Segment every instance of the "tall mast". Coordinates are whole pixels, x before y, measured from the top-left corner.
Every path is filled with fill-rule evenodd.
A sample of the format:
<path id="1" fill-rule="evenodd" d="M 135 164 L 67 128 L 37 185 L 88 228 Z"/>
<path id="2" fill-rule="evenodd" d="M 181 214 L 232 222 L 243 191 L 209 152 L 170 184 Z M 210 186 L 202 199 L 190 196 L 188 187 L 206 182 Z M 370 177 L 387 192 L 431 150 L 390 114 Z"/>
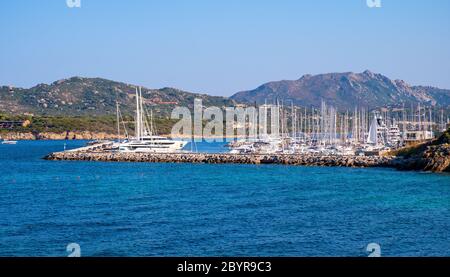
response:
<path id="1" fill-rule="evenodd" d="M 422 123 L 421 110 L 421 106 L 419 102 L 418 107 L 418 118 L 419 130 L 422 131 Z"/>
<path id="2" fill-rule="evenodd" d="M 304 134 L 303 126 L 303 122 L 302 113 L 301 107 L 299 107 L 299 129 L 300 133 Z"/>
<path id="3" fill-rule="evenodd" d="M 118 137 L 117 138 L 120 143 L 120 125 L 119 110 L 119 104 L 117 100 L 116 102 L 116 112 L 117 128 L 117 133 Z"/>
<path id="4" fill-rule="evenodd" d="M 306 141 L 306 137 L 309 132 L 308 123 L 307 111 L 307 107 L 305 107 L 304 118 L 304 131 L 305 143 Z"/>
<path id="5" fill-rule="evenodd" d="M 337 133 L 337 111 L 333 106 L 333 112 L 332 116 L 333 122 L 333 145 L 337 144 L 336 143 Z"/>
<path id="6" fill-rule="evenodd" d="M 139 94 L 137 86 L 136 88 L 136 107 L 135 132 L 136 140 L 140 140 L 141 138 L 141 128 L 140 107 Z"/>
<path id="7" fill-rule="evenodd" d="M 151 110 L 150 113 L 151 118 L 150 121 L 151 119 L 150 126 L 151 124 L 150 131 L 152 136 L 155 135 L 156 135 L 156 134 L 153 123 L 153 110 Z"/>
<path id="8" fill-rule="evenodd" d="M 407 136 L 408 126 L 409 126 L 408 113 L 406 109 L 405 104 L 403 104 L 403 116 L 402 114 L 403 120 L 403 141 L 405 140 Z"/>
<path id="9" fill-rule="evenodd" d="M 359 115 L 357 107 L 355 110 L 355 121 L 356 127 L 355 131 L 356 135 L 355 136 L 358 144 L 359 142 L 360 127 L 359 124 Z"/>
<path id="10" fill-rule="evenodd" d="M 292 135 L 293 133 L 292 137 L 295 138 L 296 134 L 296 113 L 294 109 L 294 105 L 292 100 L 291 104 L 292 114 Z"/>
<path id="11" fill-rule="evenodd" d="M 315 120 L 315 111 L 312 107 L 311 110 L 311 138 L 314 138 L 315 136 L 315 127 L 316 129 Z"/>
<path id="12" fill-rule="evenodd" d="M 142 91 L 140 86 L 139 88 L 139 97 L 140 113 L 140 125 L 141 129 L 140 133 L 142 137 L 143 136 L 146 135 L 144 129 L 145 125 L 144 127 L 143 121 L 144 123 L 143 117 L 144 119 L 144 113 L 142 101 Z"/>
<path id="13" fill-rule="evenodd" d="M 429 130 L 432 134 L 433 129 L 432 118 L 432 110 L 430 106 L 429 111 Z"/>

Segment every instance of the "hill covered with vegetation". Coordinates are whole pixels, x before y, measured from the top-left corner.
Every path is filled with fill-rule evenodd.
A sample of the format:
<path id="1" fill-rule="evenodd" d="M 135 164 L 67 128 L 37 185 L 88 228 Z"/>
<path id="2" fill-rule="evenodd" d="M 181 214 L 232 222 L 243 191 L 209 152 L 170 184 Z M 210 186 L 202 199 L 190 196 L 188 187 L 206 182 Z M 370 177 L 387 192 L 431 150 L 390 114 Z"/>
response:
<path id="1" fill-rule="evenodd" d="M 116 137 L 117 131 L 117 121 L 115 116 L 108 115 L 102 116 L 42 116 L 20 115 L 15 116 L 7 114 L 0 114 L 0 121 L 16 121 L 29 122 L 24 126 L 18 126 L 11 129 L 6 129 L 0 130 L 0 136 L 4 138 L 17 139 L 44 139 L 53 138 L 58 139 L 71 138 L 101 138 L 106 135 L 110 138 Z M 164 118 L 155 118 L 154 123 L 159 134 L 170 134 L 172 127 L 177 121 Z M 134 119 L 130 116 L 125 116 L 123 124 L 121 124 L 121 135 L 124 136 L 124 124 L 130 136 L 134 134 Z M 88 137 L 83 136 L 83 134 L 90 133 Z M 22 134 L 28 134 L 25 136 Z"/>
<path id="2" fill-rule="evenodd" d="M 116 103 L 117 101 L 123 114 L 132 115 L 135 109 L 135 90 L 137 86 L 129 84 L 98 78 L 91 78 L 74 77 L 67 79 L 60 80 L 50 84 L 40 84 L 29 89 L 6 86 L 0 86 L 0 111 L 11 114 L 21 114 L 25 113 L 43 116 L 104 116 L 116 114 Z M 174 107 L 179 106 L 193 108 L 194 99 L 202 99 L 204 105 L 221 107 L 234 105 L 235 101 L 225 97 L 220 97 L 197 93 L 193 93 L 173 88 L 151 89 L 142 87 L 142 92 L 146 107 L 152 110 L 157 117 L 167 118 Z"/>

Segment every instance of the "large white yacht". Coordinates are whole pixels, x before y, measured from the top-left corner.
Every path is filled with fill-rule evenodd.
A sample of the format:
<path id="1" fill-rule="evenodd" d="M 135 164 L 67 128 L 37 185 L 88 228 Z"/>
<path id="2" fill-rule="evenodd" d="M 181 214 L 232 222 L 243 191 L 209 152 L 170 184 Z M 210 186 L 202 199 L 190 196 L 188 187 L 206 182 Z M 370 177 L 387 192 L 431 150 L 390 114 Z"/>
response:
<path id="1" fill-rule="evenodd" d="M 162 153 L 171 153 L 176 152 L 181 150 L 185 147 L 187 143 L 186 141 L 174 140 L 166 137 L 156 136 L 142 136 L 139 140 L 134 138 L 129 141 L 125 141 L 119 145 L 119 151 L 124 152 L 139 152 Z"/>
<path id="2" fill-rule="evenodd" d="M 156 153 L 173 153 L 182 150 L 187 145 L 188 141 L 176 140 L 161 136 L 154 135 L 153 121 L 152 117 L 149 125 L 146 119 L 146 114 L 142 102 L 142 93 L 140 88 L 136 90 L 136 114 L 135 137 L 119 143 L 118 147 L 120 152 L 133 152 Z"/>

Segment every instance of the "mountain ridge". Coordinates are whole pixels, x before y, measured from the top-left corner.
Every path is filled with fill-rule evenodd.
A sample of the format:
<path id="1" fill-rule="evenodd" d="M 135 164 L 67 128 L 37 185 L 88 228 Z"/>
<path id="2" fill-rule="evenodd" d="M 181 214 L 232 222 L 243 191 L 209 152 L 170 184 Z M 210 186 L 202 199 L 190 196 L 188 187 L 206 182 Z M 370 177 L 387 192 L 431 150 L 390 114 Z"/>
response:
<path id="1" fill-rule="evenodd" d="M 437 88 L 432 86 L 412 86 L 402 80 L 392 80 L 381 74 L 367 70 L 361 73 L 346 72 L 342 73 L 329 73 L 314 75 L 306 74 L 295 80 L 274 81 L 263 84 L 252 90 L 238 92 L 230 97 L 213 96 L 203 93 L 194 93 L 175 88 L 168 87 L 157 89 L 142 87 L 145 103 L 159 117 L 169 117 L 172 110 L 175 106 L 184 106 L 192 110 L 195 98 L 202 98 L 204 106 L 230 107 L 239 104 L 262 104 L 266 102 L 292 99 L 295 105 L 307 107 L 311 106 L 320 107 L 322 99 L 341 110 L 346 109 L 354 109 L 356 105 L 370 108 L 407 106 L 419 104 L 450 109 L 450 90 Z M 55 116 L 81 116 L 114 115 L 116 111 L 116 100 L 124 114 L 133 115 L 135 107 L 135 91 L 136 85 L 100 78 L 75 77 L 61 79 L 49 84 L 42 83 L 28 89 L 9 86 L 0 86 L 0 112 L 15 114 L 31 113 L 36 115 Z"/>
<path id="2" fill-rule="evenodd" d="M 11 113 L 32 113 L 42 115 L 70 115 L 74 116 L 87 115 L 95 115 L 116 114 L 116 102 L 117 100 L 123 113 L 132 114 L 135 108 L 135 89 L 137 86 L 122 82 L 114 81 L 102 78 L 89 78 L 76 76 L 70 78 L 58 80 L 50 84 L 39 84 L 28 89 L 6 86 L 0 86 L 0 111 Z M 172 109 L 176 106 L 184 106 L 192 108 L 195 98 L 202 98 L 204 105 L 219 106 L 227 106 L 234 105 L 234 101 L 226 97 L 212 96 L 202 93 L 195 93 L 189 92 L 179 89 L 168 87 L 157 89 L 142 87 L 142 91 L 145 102 L 153 110 L 161 116 L 165 117 L 169 116 Z"/>
<path id="3" fill-rule="evenodd" d="M 329 73 L 314 75 L 306 74 L 295 80 L 288 80 L 274 81 L 263 84 L 252 90 L 242 91 L 231 96 L 231 98 L 239 102 L 263 104 L 266 100 L 287 99 L 293 100 L 294 104 L 304 106 L 320 106 L 320 102 L 324 100 L 330 104 L 342 109 L 351 109 L 357 106 L 368 106 L 374 108 L 390 106 L 399 106 L 404 104 L 417 103 L 432 106 L 446 107 L 450 106 L 450 90 L 437 88 L 432 86 L 412 86 L 400 79 L 392 80 L 382 74 L 376 73 L 367 70 L 361 73 L 348 72 L 338 73 Z"/>

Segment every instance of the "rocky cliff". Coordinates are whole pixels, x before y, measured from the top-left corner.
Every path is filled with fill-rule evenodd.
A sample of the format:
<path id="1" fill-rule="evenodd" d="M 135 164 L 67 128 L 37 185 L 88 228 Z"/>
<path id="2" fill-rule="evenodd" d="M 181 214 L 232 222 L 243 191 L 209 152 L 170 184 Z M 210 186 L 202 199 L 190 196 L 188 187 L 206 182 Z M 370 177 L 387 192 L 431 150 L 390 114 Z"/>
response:
<path id="1" fill-rule="evenodd" d="M 449 129 L 437 139 L 431 142 L 416 146 L 399 150 L 397 156 L 402 159 L 396 167 L 402 170 L 415 170 L 437 172 L 450 172 L 450 129 Z"/>

